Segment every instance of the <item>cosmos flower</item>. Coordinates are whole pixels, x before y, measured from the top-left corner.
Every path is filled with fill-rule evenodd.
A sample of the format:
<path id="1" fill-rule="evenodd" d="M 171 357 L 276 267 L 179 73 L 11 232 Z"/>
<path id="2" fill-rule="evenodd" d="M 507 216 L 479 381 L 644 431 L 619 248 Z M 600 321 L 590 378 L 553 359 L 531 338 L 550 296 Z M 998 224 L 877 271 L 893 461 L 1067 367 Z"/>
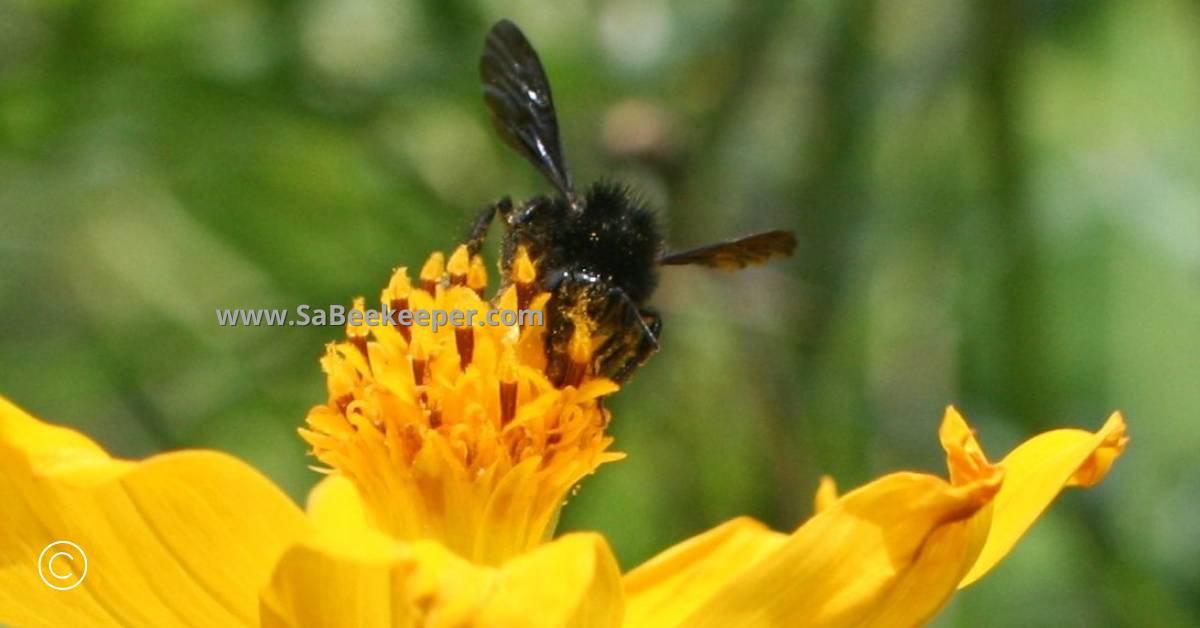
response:
<path id="1" fill-rule="evenodd" d="M 934 616 L 955 591 L 979 579 L 1001 560 L 1065 486 L 1092 486 L 1103 478 L 1126 443 L 1124 420 L 1115 413 L 1099 431 L 1058 430 L 1035 436 L 996 463 L 989 462 L 962 416 L 948 408 L 939 433 L 950 477 L 910 472 L 891 473 L 839 497 L 830 480 L 818 490 L 816 514 L 791 533 L 775 532 L 745 517 L 685 541 L 623 575 L 604 537 L 591 532 L 553 536 L 558 513 L 569 492 L 602 464 L 619 459 L 605 431 L 611 417 L 599 400 L 617 390 L 615 383 L 588 374 L 593 348 L 602 341 L 577 324 L 565 385 L 548 381 L 541 325 L 488 327 L 348 326 L 348 339 L 330 346 L 321 363 L 328 377 L 328 402 L 313 409 L 301 433 L 327 473 L 302 510 L 254 469 L 224 454 L 206 451 L 169 452 L 138 462 L 115 459 L 78 432 L 41 422 L 0 398 L 0 622 L 19 628 L 74 626 L 233 627 L 322 626 L 631 626 L 920 626 Z M 413 283 L 401 268 L 382 295 L 390 309 L 435 310 L 543 307 L 550 296 L 533 290 L 534 268 L 520 255 L 494 304 L 483 299 L 484 264 L 460 249 L 448 261 L 435 253 Z M 43 548 L 66 539 L 86 553 L 87 572 L 76 587 L 59 591 L 43 583 Z M 54 573 L 81 573 L 81 559 L 69 554 L 57 558 Z"/>

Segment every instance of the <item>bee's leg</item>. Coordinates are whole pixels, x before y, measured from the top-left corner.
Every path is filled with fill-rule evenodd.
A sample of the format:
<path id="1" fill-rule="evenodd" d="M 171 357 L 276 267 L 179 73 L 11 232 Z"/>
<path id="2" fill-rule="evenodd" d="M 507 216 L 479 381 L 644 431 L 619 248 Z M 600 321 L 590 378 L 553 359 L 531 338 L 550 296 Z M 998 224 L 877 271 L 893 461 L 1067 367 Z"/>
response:
<path id="1" fill-rule="evenodd" d="M 569 345 L 575 331 L 575 323 L 572 317 L 578 312 L 580 292 L 572 292 L 564 290 L 550 290 L 551 296 L 544 309 L 547 316 L 545 340 L 545 348 L 548 361 L 546 369 L 547 376 L 557 388 L 565 385 L 572 362 L 569 355 Z"/>
<path id="2" fill-rule="evenodd" d="M 662 327 L 661 318 L 656 311 L 648 308 L 638 308 L 625 292 L 615 288 L 611 294 L 611 298 L 616 299 L 620 309 L 615 319 L 622 322 L 619 330 L 605 342 L 596 356 L 599 374 L 621 383 L 630 377 L 634 371 L 659 349 L 659 336 Z"/>
<path id="3" fill-rule="evenodd" d="M 657 349 L 657 341 L 661 334 L 662 324 L 661 316 L 655 310 L 648 308 L 643 308 L 638 311 L 655 341 Z"/>
<path id="4" fill-rule="evenodd" d="M 638 313 L 637 321 L 641 324 L 634 327 L 639 336 L 635 342 L 630 345 L 628 354 L 620 361 L 619 366 L 605 367 L 604 371 L 612 370 L 611 378 L 618 382 L 622 382 L 630 377 L 635 369 L 639 367 L 647 361 L 649 357 L 659 350 L 659 334 L 661 330 L 661 318 L 655 311 L 648 309 L 640 309 Z"/>
<path id="5" fill-rule="evenodd" d="M 659 350 L 662 327 L 662 320 L 660 315 L 656 311 L 649 308 L 643 308 L 639 312 L 651 333 L 648 339 L 651 341 L 646 348 L 640 359 L 639 364 L 644 363 L 651 355 Z"/>
<path id="6" fill-rule="evenodd" d="M 484 209 L 473 223 L 465 241 L 469 255 L 473 257 L 479 253 L 488 233 L 491 224 L 497 213 L 506 214 L 511 211 L 512 205 L 509 197 L 505 197 Z"/>
<path id="7" fill-rule="evenodd" d="M 592 277 L 564 273 L 552 276 L 556 284 L 551 291 L 553 295 L 547 305 L 548 325 L 546 348 L 548 358 L 547 375 L 556 386 L 577 385 L 583 374 L 572 361 L 569 354 L 570 342 L 576 330 L 576 316 L 586 316 L 594 327 L 594 334 L 605 339 L 592 352 L 591 364 L 585 370 L 594 370 L 596 375 L 623 382 L 659 348 L 658 337 L 661 330 L 661 318 L 653 309 L 641 308 L 621 289 L 601 286 Z"/>
<path id="8" fill-rule="evenodd" d="M 536 196 L 514 208 L 508 199 L 503 199 L 507 206 L 499 208 L 503 220 L 510 229 L 515 229 L 527 223 L 539 214 L 550 210 L 554 206 L 552 200 L 544 196 Z"/>

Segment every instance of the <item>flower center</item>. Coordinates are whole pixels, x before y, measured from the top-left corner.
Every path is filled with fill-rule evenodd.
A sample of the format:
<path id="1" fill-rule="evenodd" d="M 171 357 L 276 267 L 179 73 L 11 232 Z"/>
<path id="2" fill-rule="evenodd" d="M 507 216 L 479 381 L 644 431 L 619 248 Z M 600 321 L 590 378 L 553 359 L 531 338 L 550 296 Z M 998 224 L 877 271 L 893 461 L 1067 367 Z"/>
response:
<path id="1" fill-rule="evenodd" d="M 376 527 L 400 540 L 435 539 L 468 559 L 493 565 L 538 545 L 551 535 L 568 491 L 600 465 L 624 456 L 607 450 L 613 439 L 604 432 L 610 417 L 599 401 L 619 388 L 613 381 L 591 375 L 592 340 L 579 330 L 571 341 L 570 359 L 577 364 L 568 383 L 558 388 L 546 377 L 546 319 L 522 317 L 518 309 L 545 313 L 550 294 L 536 290 L 534 266 L 522 250 L 513 261 L 511 276 L 490 304 L 482 297 L 488 278 L 482 259 L 459 246 L 447 263 L 441 253 L 432 254 L 414 285 L 403 267 L 395 272 L 380 301 L 392 312 L 383 325 L 347 325 L 347 340 L 329 345 L 321 362 L 328 379 L 329 402 L 311 409 L 301 433 L 319 460 L 354 482 L 369 518 Z M 363 313 L 365 303 L 359 298 L 353 308 Z"/>

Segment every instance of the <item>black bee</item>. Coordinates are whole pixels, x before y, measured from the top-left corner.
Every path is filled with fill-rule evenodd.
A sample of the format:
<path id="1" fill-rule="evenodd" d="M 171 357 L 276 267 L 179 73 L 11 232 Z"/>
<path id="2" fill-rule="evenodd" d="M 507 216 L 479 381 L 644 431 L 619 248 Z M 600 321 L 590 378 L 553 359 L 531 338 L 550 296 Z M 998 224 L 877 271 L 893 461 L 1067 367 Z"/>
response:
<path id="1" fill-rule="evenodd" d="M 501 20 L 490 29 L 479 65 L 485 100 L 494 126 L 501 138 L 534 166 L 557 190 L 556 197 L 537 196 L 516 207 L 507 197 L 483 211 L 471 229 L 467 242 L 472 255 L 478 251 L 497 212 L 507 229 L 501 252 L 501 268 L 507 278 L 518 248 L 524 246 L 536 267 L 539 286 L 553 295 L 547 306 L 549 377 L 558 384 L 570 383 L 582 374 L 572 371 L 567 347 L 578 324 L 590 325 L 595 340 L 592 365 L 596 374 L 623 382 L 657 350 L 662 321 L 657 313 L 645 306 L 658 283 L 658 266 L 694 264 L 733 271 L 777 257 L 791 256 L 796 244 L 794 232 L 770 231 L 680 252 L 668 253 L 656 216 L 622 185 L 602 182 L 594 184 L 581 196 L 577 194 L 564 158 L 550 86 L 538 56 L 519 28 L 509 20 Z"/>

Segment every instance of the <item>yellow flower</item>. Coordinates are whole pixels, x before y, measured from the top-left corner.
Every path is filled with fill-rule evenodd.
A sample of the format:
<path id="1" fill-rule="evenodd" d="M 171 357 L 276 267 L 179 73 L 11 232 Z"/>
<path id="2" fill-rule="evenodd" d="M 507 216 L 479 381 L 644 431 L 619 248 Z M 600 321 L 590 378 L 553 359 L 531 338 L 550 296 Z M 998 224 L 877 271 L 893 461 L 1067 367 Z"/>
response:
<path id="1" fill-rule="evenodd" d="M 470 561 L 496 566 L 549 540 L 567 493 L 600 464 L 623 457 L 606 451 L 613 439 L 605 434 L 609 416 L 599 399 L 618 390 L 613 381 L 593 378 L 586 372 L 591 359 L 590 339 L 580 336 L 573 344 L 574 380 L 559 389 L 546 376 L 545 325 L 474 325 L 348 326 L 348 341 L 331 345 L 321 363 L 328 376 L 329 402 L 310 411 L 304 435 L 318 458 L 355 484 L 372 527 L 400 540 L 432 539 Z M 447 263 L 436 253 L 421 270 L 419 285 L 413 286 L 404 268 L 397 270 L 381 301 L 395 311 L 462 313 L 483 324 L 491 306 L 481 297 L 487 279 L 481 258 L 469 259 L 466 247 L 460 247 Z M 496 300 L 498 310 L 543 309 L 551 295 L 533 293 L 535 270 L 523 251 L 513 263 L 513 277 Z M 354 307 L 364 310 L 361 298 Z"/>
<path id="2" fill-rule="evenodd" d="M 940 429 L 952 480 L 916 473 L 892 473 L 838 498 L 830 481 L 823 482 L 817 496 L 817 513 L 790 535 L 772 532 L 752 520 L 738 519 L 676 546 L 626 575 L 626 626 L 719 626 L 900 627 L 924 625 L 948 600 L 955 590 L 969 585 L 997 564 L 1065 486 L 1090 486 L 1101 480 L 1127 441 L 1122 415 L 1115 413 L 1099 431 L 1055 430 L 1027 441 L 994 466 L 988 462 L 961 415 L 949 407 Z"/>
<path id="3" fill-rule="evenodd" d="M 329 510 L 337 485 L 326 481 L 313 494 L 308 517 L 253 468 L 216 452 L 189 451 L 159 455 L 138 463 L 114 460 L 83 435 L 38 421 L 0 398 L 0 624 L 18 627 L 183 627 L 465 625 L 468 619 L 492 625 L 588 625 L 575 619 L 581 614 L 593 615 L 589 605 L 596 599 L 619 599 L 619 572 L 602 537 L 586 534 L 566 536 L 495 568 L 473 565 L 433 542 L 399 543 L 374 530 L 360 528 L 352 533 L 353 508 Z M 88 567 L 82 582 L 68 590 L 51 589 L 39 576 L 39 553 L 48 545 L 66 539 L 85 553 Z M 72 561 L 51 567 L 57 573 L 81 573 L 81 563 Z M 543 609 L 546 623 L 524 622 L 530 608 Z M 558 580 L 540 583 L 547 573 L 555 573 Z"/>
<path id="4" fill-rule="evenodd" d="M 594 533 L 570 534 L 550 541 L 557 514 L 570 489 L 600 464 L 620 457 L 608 451 L 607 414 L 598 401 L 617 387 L 586 373 L 593 339 L 582 336 L 572 341 L 569 384 L 558 388 L 547 382 L 540 325 L 467 328 L 349 328 L 349 341 L 331 346 L 322 362 L 329 380 L 329 402 L 311 411 L 303 434 L 319 460 L 334 471 L 313 490 L 304 513 L 252 468 L 217 452 L 192 451 L 163 454 L 140 462 L 115 460 L 79 433 L 40 422 L 0 398 L 0 623 L 15 626 L 213 626 L 597 626 L 919 626 L 933 616 L 956 590 L 978 579 L 1003 558 L 1063 487 L 1099 483 L 1127 442 L 1119 413 L 1096 432 L 1057 430 L 1034 437 L 994 465 L 987 460 L 963 418 L 949 408 L 940 432 L 951 479 L 911 472 L 892 473 L 839 497 L 828 480 L 817 493 L 817 513 L 791 534 L 773 532 L 751 519 L 737 519 L 668 550 L 622 577 L 605 539 Z M 484 309 L 482 263 L 458 251 L 446 265 L 435 255 L 413 287 L 401 270 L 383 295 L 392 309 Z M 39 574 L 42 549 L 58 541 L 70 541 L 87 555 L 86 577 L 70 590 L 50 589 Z M 520 257 L 496 307 L 544 306 L 546 296 L 532 293 L 532 267 Z M 70 556 L 57 558 L 57 572 L 81 572 L 81 564 Z"/>

